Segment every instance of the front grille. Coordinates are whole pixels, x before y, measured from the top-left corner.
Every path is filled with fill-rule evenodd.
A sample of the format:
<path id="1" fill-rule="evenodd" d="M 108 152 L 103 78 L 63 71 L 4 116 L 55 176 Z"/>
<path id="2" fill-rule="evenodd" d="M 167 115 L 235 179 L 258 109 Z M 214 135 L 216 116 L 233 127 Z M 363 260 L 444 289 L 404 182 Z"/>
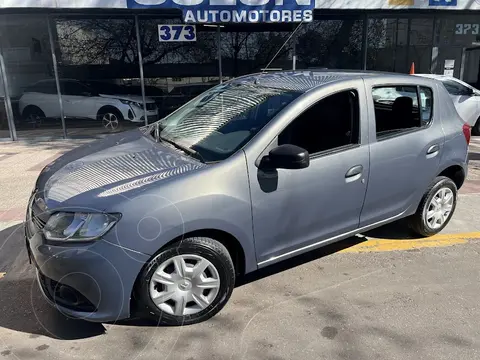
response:
<path id="1" fill-rule="evenodd" d="M 44 227 L 46 223 L 47 222 L 41 218 L 45 218 L 45 212 L 41 211 L 39 207 L 37 206 L 35 202 L 32 202 L 31 207 L 31 220 L 32 222 L 38 230 L 42 230 Z"/>
<path id="2" fill-rule="evenodd" d="M 146 108 L 149 112 L 150 111 L 156 110 L 156 104 L 154 103 L 146 103 Z"/>
<path id="3" fill-rule="evenodd" d="M 49 216 L 48 212 L 47 212 L 39 207 L 39 203 L 36 202 L 40 200 L 35 192 L 30 199 L 27 210 L 27 220 L 30 224 L 27 229 L 31 236 L 33 231 L 33 234 L 43 229 L 45 226 Z M 29 227 L 33 229 L 28 229 Z"/>

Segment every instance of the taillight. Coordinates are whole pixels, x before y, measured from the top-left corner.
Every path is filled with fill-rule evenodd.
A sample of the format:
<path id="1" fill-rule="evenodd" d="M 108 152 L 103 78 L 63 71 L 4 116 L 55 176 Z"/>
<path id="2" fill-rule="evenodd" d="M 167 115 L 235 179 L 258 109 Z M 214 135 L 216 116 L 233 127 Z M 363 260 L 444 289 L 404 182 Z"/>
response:
<path id="1" fill-rule="evenodd" d="M 463 129 L 463 133 L 465 137 L 468 146 L 469 142 L 470 144 L 471 134 L 471 129 L 469 125 L 468 124 L 464 124 L 462 128 Z"/>

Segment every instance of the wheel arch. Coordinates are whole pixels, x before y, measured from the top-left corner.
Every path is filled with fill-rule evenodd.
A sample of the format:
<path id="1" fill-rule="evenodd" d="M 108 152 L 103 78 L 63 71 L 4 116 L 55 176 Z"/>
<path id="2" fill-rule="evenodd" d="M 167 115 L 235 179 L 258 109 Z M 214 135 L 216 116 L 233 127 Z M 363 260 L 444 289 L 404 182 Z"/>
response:
<path id="1" fill-rule="evenodd" d="M 444 176 L 451 179 L 455 184 L 458 190 L 461 188 L 465 180 L 466 175 L 463 167 L 459 165 L 450 165 L 441 171 L 438 175 L 439 176 Z"/>
<path id="2" fill-rule="evenodd" d="M 231 257 L 234 264 L 235 272 L 237 276 L 244 276 L 246 269 L 246 262 L 245 251 L 239 240 L 234 236 L 228 232 L 218 229 L 211 228 L 207 229 L 197 229 L 176 237 L 166 243 L 148 259 L 142 267 L 135 280 L 132 290 L 130 300 L 130 315 L 132 315 L 136 308 L 136 294 L 142 274 L 144 273 L 145 268 L 150 262 L 153 259 L 167 247 L 174 243 L 179 242 L 183 239 L 194 237 L 207 237 L 218 241 L 226 247 Z"/>
<path id="3" fill-rule="evenodd" d="M 116 107 L 112 105 L 104 105 L 97 111 L 97 115 L 96 116 L 98 120 L 101 120 L 101 115 L 109 111 L 117 113 L 119 116 L 120 114 L 120 119 L 118 120 L 122 120 L 123 119 L 123 115 L 121 111 Z"/>
<path id="4" fill-rule="evenodd" d="M 28 104 L 23 108 L 21 113 L 23 118 L 24 117 L 26 116 L 27 111 L 31 111 L 33 109 L 39 110 L 40 112 L 44 114 L 45 117 L 45 113 L 38 105 L 32 104 Z"/>

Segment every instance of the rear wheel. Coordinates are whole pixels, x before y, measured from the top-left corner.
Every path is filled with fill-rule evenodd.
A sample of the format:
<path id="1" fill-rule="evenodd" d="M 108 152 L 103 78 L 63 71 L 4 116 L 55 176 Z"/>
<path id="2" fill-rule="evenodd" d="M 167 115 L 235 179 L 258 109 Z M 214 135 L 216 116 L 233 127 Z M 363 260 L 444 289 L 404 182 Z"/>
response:
<path id="1" fill-rule="evenodd" d="M 411 229 L 419 235 L 424 236 L 431 236 L 440 232 L 449 222 L 455 210 L 457 199 L 457 189 L 455 183 L 449 178 L 441 176 L 437 177 L 425 194 L 415 214 L 410 217 L 409 222 Z"/>
<path id="2" fill-rule="evenodd" d="M 197 237 L 183 240 L 168 247 L 150 261 L 141 275 L 137 293 L 140 307 L 143 308 L 161 324 L 168 325 L 187 325 L 204 321 L 218 313 L 225 305 L 229 299 L 233 290 L 235 282 L 235 271 L 229 252 L 221 243 L 209 238 Z"/>
<path id="3" fill-rule="evenodd" d="M 23 112 L 23 118 L 26 123 L 30 123 L 31 124 L 35 127 L 40 126 L 45 118 L 45 114 L 44 113 L 39 107 L 35 106 L 28 106 Z"/>
<path id="4" fill-rule="evenodd" d="M 472 128 L 472 135 L 476 136 L 480 136 L 480 117 L 476 122 L 474 126 Z"/>

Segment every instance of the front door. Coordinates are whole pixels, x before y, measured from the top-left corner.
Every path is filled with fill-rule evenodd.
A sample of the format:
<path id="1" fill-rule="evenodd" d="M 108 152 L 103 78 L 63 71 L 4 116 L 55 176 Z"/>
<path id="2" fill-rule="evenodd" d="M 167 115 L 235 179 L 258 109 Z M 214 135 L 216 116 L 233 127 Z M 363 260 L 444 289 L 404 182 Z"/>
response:
<path id="1" fill-rule="evenodd" d="M 95 114 L 93 114 L 93 104 L 95 98 L 91 96 L 96 94 L 90 93 L 90 89 L 78 82 L 74 81 L 65 81 L 62 91 L 62 98 L 64 109 L 65 116 L 69 118 L 95 118 Z"/>
<path id="2" fill-rule="evenodd" d="M 277 145 L 294 144 L 307 150 L 310 155 L 310 166 L 304 169 L 294 170 L 278 169 L 273 171 L 265 170 L 255 165 L 258 154 L 250 158 L 247 153 L 250 181 L 255 242 L 259 266 L 264 266 L 313 248 L 330 240 L 334 237 L 357 228 L 366 190 L 369 170 L 369 152 L 367 142 L 367 128 L 360 129 L 360 119 L 366 125 L 365 113 L 360 114 L 359 103 L 364 103 L 363 82 L 359 80 L 356 88 L 351 88 L 323 98 L 298 116 L 278 135 L 262 154 L 266 154 Z"/>

